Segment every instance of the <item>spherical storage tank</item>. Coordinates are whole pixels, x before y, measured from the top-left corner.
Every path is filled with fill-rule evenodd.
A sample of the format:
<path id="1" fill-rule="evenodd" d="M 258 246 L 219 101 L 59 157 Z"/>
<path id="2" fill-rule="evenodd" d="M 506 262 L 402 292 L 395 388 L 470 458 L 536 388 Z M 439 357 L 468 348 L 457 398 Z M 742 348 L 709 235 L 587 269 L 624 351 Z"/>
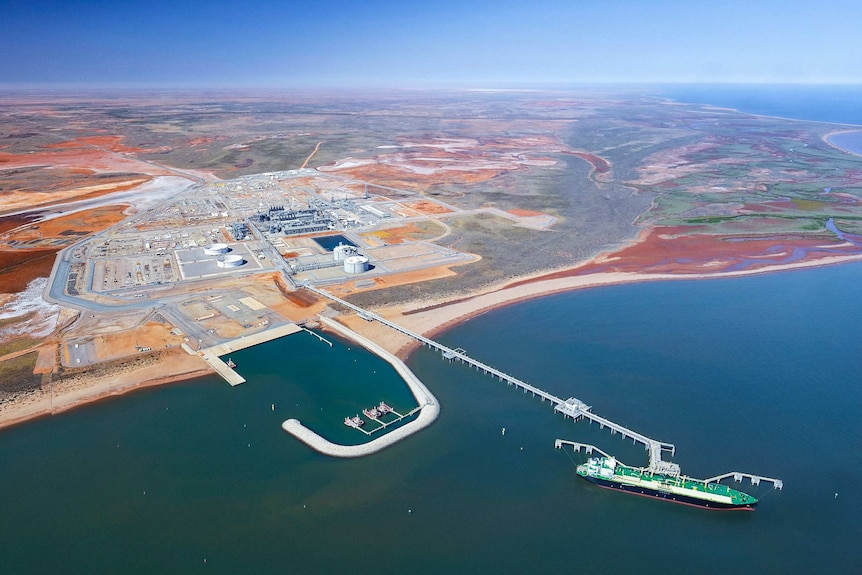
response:
<path id="1" fill-rule="evenodd" d="M 364 256 L 356 255 L 354 256 L 350 256 L 344 259 L 344 271 L 353 274 L 362 273 L 369 270 L 369 259 Z"/>
<path id="2" fill-rule="evenodd" d="M 216 243 L 208 246 L 204 249 L 205 255 L 218 255 L 225 254 L 229 251 L 229 247 L 225 244 L 221 243 Z"/>
<path id="3" fill-rule="evenodd" d="M 218 267 L 225 268 L 238 267 L 244 264 L 245 260 L 241 256 L 237 255 L 226 255 L 226 256 L 219 258 L 217 262 Z"/>

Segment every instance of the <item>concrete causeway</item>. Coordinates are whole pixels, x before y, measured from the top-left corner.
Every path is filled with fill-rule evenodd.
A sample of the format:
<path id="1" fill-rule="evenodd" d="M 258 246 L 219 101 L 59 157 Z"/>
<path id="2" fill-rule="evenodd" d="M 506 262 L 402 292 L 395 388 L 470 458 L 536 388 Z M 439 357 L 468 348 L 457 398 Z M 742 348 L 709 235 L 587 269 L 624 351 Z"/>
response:
<path id="1" fill-rule="evenodd" d="M 224 379 L 232 386 L 235 386 L 246 382 L 245 378 L 241 376 L 209 349 L 198 351 L 197 355 L 205 361 Z"/>
<path id="2" fill-rule="evenodd" d="M 303 425 L 296 419 L 288 419 L 282 423 L 283 429 L 319 452 L 333 457 L 350 458 L 372 454 L 386 448 L 428 426 L 438 417 L 440 409 L 439 404 L 431 392 L 401 360 L 378 345 L 332 319 L 321 317 L 320 320 L 322 324 L 359 344 L 388 362 L 401 375 L 420 407 L 419 412 L 415 419 L 366 443 L 358 445 L 344 445 L 331 442 Z"/>
<path id="3" fill-rule="evenodd" d="M 241 336 L 241 337 L 224 343 L 215 345 L 206 350 L 218 356 L 222 356 L 232 352 L 237 351 L 302 331 L 302 328 L 292 323 L 274 327 L 254 334 Z"/>

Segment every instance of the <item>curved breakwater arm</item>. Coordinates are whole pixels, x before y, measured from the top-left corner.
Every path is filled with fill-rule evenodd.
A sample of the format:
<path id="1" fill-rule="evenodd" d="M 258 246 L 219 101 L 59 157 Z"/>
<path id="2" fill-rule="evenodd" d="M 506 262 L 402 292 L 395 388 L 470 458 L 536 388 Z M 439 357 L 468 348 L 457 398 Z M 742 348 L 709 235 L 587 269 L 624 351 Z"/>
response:
<path id="1" fill-rule="evenodd" d="M 320 320 L 322 324 L 364 347 L 392 365 L 406 383 L 421 409 L 415 419 L 396 429 L 366 443 L 358 445 L 345 445 L 333 443 L 303 425 L 297 419 L 288 419 L 282 423 L 283 429 L 319 452 L 329 456 L 348 458 L 369 455 L 385 448 L 430 425 L 437 417 L 440 411 L 439 404 L 431 392 L 401 360 L 378 345 L 332 319 L 321 317 Z"/>

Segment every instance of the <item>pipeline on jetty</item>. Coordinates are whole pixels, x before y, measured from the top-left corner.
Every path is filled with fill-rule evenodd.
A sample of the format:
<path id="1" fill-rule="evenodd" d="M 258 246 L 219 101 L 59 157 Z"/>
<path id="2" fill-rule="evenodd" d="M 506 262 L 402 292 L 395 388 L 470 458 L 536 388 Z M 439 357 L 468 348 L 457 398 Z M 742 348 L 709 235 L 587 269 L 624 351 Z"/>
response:
<path id="1" fill-rule="evenodd" d="M 674 463 L 662 460 L 663 452 L 675 453 L 675 446 L 669 443 L 658 441 L 613 422 L 592 412 L 591 407 L 574 397 L 564 400 L 499 370 L 469 357 L 462 349 L 452 349 L 420 334 L 415 333 L 397 324 L 309 284 L 301 284 L 302 287 L 355 311 L 362 318 L 368 321 L 376 321 L 416 340 L 424 345 L 440 352 L 445 359 L 461 361 L 522 390 L 554 404 L 554 410 L 576 421 L 583 419 L 598 423 L 601 427 L 610 429 L 612 434 L 618 433 L 636 443 L 642 444 L 649 453 L 649 469 L 654 472 L 675 475 L 679 475 L 679 466 Z M 342 327 L 338 323 L 325 318 L 327 325 Z"/>

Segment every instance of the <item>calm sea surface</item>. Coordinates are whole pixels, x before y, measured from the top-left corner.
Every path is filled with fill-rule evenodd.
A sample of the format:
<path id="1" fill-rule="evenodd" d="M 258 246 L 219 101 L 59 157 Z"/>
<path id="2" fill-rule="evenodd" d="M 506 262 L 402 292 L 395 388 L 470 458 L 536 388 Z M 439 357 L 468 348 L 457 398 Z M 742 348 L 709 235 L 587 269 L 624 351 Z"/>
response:
<path id="1" fill-rule="evenodd" d="M 854 131 L 852 132 L 846 132 L 835 134 L 829 137 L 829 141 L 833 144 L 843 149 L 862 156 L 862 131 Z"/>
<path id="2" fill-rule="evenodd" d="M 660 91 L 664 96 L 682 102 L 705 104 L 736 109 L 748 113 L 823 122 L 862 125 L 862 85 L 788 85 L 774 86 L 752 85 L 689 85 L 668 87 Z"/>
<path id="3" fill-rule="evenodd" d="M 553 449 L 555 437 L 593 443 L 633 465 L 646 464 L 646 452 L 596 427 L 555 416 L 548 404 L 422 349 L 408 362 L 443 404 L 441 416 L 430 428 L 372 457 L 343 461 L 318 455 L 280 429 L 281 421 L 292 416 L 336 441 L 361 442 L 365 436 L 342 425 L 343 418 L 381 400 L 406 411 L 415 404 L 389 365 L 352 344 L 339 342 L 332 348 L 307 334 L 298 334 L 232 355 L 247 383 L 233 389 L 216 377 L 141 391 L 0 431 L 0 573 L 495 573 L 622 572 L 643 568 L 671 573 L 862 573 L 862 421 L 862 297 L 862 264 L 852 264 L 737 279 L 651 283 L 595 289 L 540 299 L 482 315 L 441 336 L 444 342 L 563 397 L 575 396 L 594 406 L 596 412 L 653 437 L 677 444 L 677 461 L 686 473 L 700 478 L 736 470 L 782 478 L 786 489 L 744 486 L 762 501 L 755 513 L 706 511 L 602 490 L 575 476 L 576 455 Z"/>
<path id="4" fill-rule="evenodd" d="M 233 389 L 215 378 L 146 390 L 6 430 L 0 434 L 0 537 L 7 542 L 0 556 L 1 573 L 87 572 L 92 573 L 256 573 L 413 572 L 501 573 L 626 570 L 636 565 L 665 565 L 669 572 L 721 573 L 861 572 L 862 456 L 862 330 L 861 265 L 853 264 L 731 280 L 687 281 L 620 286 L 548 297 L 481 316 L 444 335 L 443 341 L 564 397 L 574 395 L 594 406 L 595 411 L 659 439 L 676 443 L 683 471 L 699 478 L 737 469 L 784 479 L 784 492 L 764 485 L 746 490 L 763 498 L 756 512 L 710 512 L 602 490 L 575 477 L 575 456 L 552 448 L 555 437 L 592 442 L 631 464 L 646 464 L 645 452 L 596 427 L 555 417 L 548 404 L 423 350 L 409 363 L 442 402 L 442 415 L 430 428 L 373 457 L 340 462 L 314 453 L 281 430 L 281 420 L 295 416 L 338 441 L 360 436 L 340 420 L 381 399 L 405 410 L 414 404 L 396 375 L 381 360 L 349 344 L 330 347 L 303 333 L 233 355 L 248 383 Z"/>

